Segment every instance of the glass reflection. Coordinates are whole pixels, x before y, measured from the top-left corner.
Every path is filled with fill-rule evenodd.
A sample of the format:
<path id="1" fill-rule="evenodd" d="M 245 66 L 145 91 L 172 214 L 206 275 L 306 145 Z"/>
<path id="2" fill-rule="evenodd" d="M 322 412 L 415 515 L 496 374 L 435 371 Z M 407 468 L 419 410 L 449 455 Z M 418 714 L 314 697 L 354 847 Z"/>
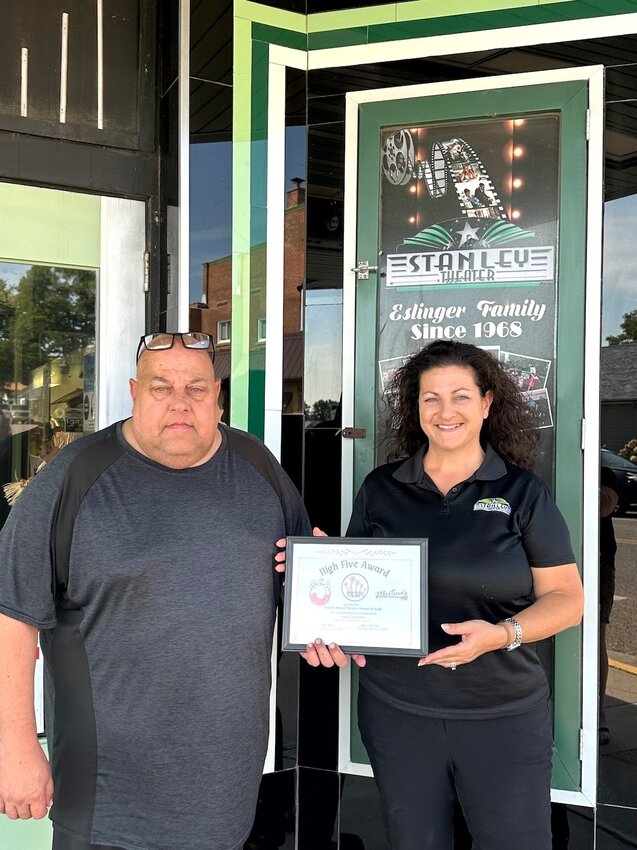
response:
<path id="1" fill-rule="evenodd" d="M 306 291 L 305 362 L 305 477 L 304 499 L 311 521 L 330 535 L 340 535 L 340 528 L 341 426 L 342 289 L 316 289 Z"/>
<path id="2" fill-rule="evenodd" d="M 306 304 L 305 401 L 306 427 L 312 427 L 321 422 L 331 422 L 337 427 L 334 421 L 338 414 L 341 390 L 342 312 L 342 289 L 322 289 L 320 290 L 308 290 L 306 294 Z"/>
<path id="3" fill-rule="evenodd" d="M 192 144 L 190 150 L 190 302 L 202 302 L 209 306 L 206 277 L 211 263 L 224 259 L 229 260 L 231 251 L 232 153 L 231 141 Z"/>
<path id="4" fill-rule="evenodd" d="M 612 847 L 619 836 L 630 846 L 637 846 L 637 816 L 633 807 L 625 813 L 613 806 L 632 807 L 637 806 L 637 647 L 637 587 L 635 568 L 637 549 L 637 455 L 633 442 L 637 436 L 637 417 L 634 388 L 637 365 L 637 292 L 634 281 L 634 261 L 625 233 L 633 231 L 637 222 L 637 194 L 623 194 L 631 189 L 630 180 L 620 184 L 615 173 L 612 185 L 614 199 L 605 203 L 601 375 L 601 400 L 602 484 L 614 488 L 616 504 L 612 515 L 600 521 L 600 634 L 599 801 L 605 804 L 598 809 L 597 847 Z M 635 79 L 624 71 L 622 75 L 624 81 Z M 604 507 L 604 487 L 600 507 Z"/>
<path id="5" fill-rule="evenodd" d="M 637 196 L 632 194 L 606 203 L 604 210 L 604 280 L 602 322 L 602 343 L 637 341 L 637 289 L 635 279 L 634 256 L 631 240 L 626 239 L 626 233 L 634 233 L 637 229 Z M 634 314 L 632 318 L 634 323 L 631 338 L 630 331 L 626 333 L 624 315 Z"/>
<path id="6" fill-rule="evenodd" d="M 223 422 L 230 423 L 230 348 L 232 329 L 231 277 L 232 273 L 231 236 L 232 175 L 231 168 L 232 144 L 228 141 L 216 142 L 199 142 L 190 146 L 190 329 L 206 332 L 213 336 L 216 348 L 215 373 L 221 380 L 220 404 Z"/>
<path id="7" fill-rule="evenodd" d="M 5 522 L 11 506 L 36 472 L 61 448 L 77 436 L 95 430 L 96 413 L 95 392 L 95 315 L 96 275 L 95 271 L 9 263 L 0 263 L 0 485 L 4 486 L 0 499 L 0 526 Z"/>
<path id="8" fill-rule="evenodd" d="M 603 444 L 615 454 L 637 435 L 637 326 L 637 298 L 631 240 L 637 224 L 637 64 L 623 61 L 634 56 L 635 36 L 623 34 L 617 37 L 541 45 L 508 51 L 474 53 L 419 60 L 363 66 L 311 71 L 308 76 L 310 132 L 308 142 L 308 221 L 312 220 L 315 185 L 319 183 L 322 197 L 342 197 L 343 182 L 342 108 L 345 92 L 367 86 L 371 88 L 450 79 L 487 74 L 551 69 L 557 60 L 561 66 L 600 62 L 606 66 L 604 257 L 602 333 L 601 431 Z M 588 848 L 637 847 L 637 723 L 637 632 L 635 572 L 637 512 L 629 505 L 611 520 L 617 542 L 616 581 L 607 639 L 610 665 L 606 701 L 606 724 L 609 728 L 609 742 L 600 747 L 599 809 L 566 807 L 568 831 L 560 827 L 553 847 Z M 306 401 L 310 409 L 325 393 L 312 392 L 309 368 Z M 617 345 L 608 346 L 608 337 L 615 336 Z M 347 795 L 348 776 L 342 795 Z M 340 831 L 349 831 L 342 822 Z"/>

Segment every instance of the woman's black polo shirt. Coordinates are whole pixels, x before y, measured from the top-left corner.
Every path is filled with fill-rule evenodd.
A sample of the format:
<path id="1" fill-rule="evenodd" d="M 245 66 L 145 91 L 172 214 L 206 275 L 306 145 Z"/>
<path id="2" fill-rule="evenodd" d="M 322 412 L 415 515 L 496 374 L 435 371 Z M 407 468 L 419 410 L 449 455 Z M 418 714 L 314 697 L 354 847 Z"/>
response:
<path id="1" fill-rule="evenodd" d="M 568 529 L 545 484 L 536 476 L 503 460 L 489 445 L 483 463 L 473 475 L 443 496 L 423 468 L 424 447 L 407 460 L 384 465 L 368 474 L 357 497 L 347 533 L 350 537 L 426 537 L 429 541 L 429 568 L 430 652 L 459 641 L 457 637 L 445 635 L 439 624 L 481 619 L 493 623 L 518 614 L 534 601 L 531 568 L 557 566 L 574 562 Z M 548 683 L 532 644 L 524 644 L 514 651 L 499 650 L 487 653 L 455 671 L 435 665 L 418 667 L 415 658 L 369 656 L 360 673 L 360 684 L 382 700 L 404 710 L 434 717 L 483 719 L 527 712 L 549 695 Z"/>

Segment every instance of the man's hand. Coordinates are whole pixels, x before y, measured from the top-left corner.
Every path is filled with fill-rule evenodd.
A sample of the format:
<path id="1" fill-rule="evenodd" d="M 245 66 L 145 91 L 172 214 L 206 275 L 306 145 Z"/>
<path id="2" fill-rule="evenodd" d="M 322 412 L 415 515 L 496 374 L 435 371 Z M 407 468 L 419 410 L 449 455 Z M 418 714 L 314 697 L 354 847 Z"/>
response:
<path id="1" fill-rule="evenodd" d="M 4 743 L 0 747 L 0 813 L 5 813 L 11 820 L 32 818 L 39 819 L 44 818 L 53 801 L 53 784 L 50 767 L 38 740 L 35 737 L 32 744 L 13 747 Z"/>
<path id="2" fill-rule="evenodd" d="M 348 662 L 349 656 L 344 653 L 336 643 L 325 644 L 321 639 L 317 639 L 307 645 L 306 651 L 300 653 L 310 666 L 316 667 L 320 666 L 329 667 L 345 667 Z M 285 572 L 286 546 L 286 539 L 282 538 L 276 541 L 276 546 L 283 550 L 274 557 L 277 562 L 275 570 L 279 572 Z M 353 655 L 352 657 L 359 667 L 365 666 L 366 660 L 364 655 Z M 313 537 L 327 537 L 328 535 L 319 528 L 313 527 Z"/>
<path id="3" fill-rule="evenodd" d="M 283 550 L 275 555 L 275 560 L 277 563 L 274 570 L 281 573 L 285 572 L 286 550 L 286 538 L 282 538 L 277 540 L 275 545 Z M 317 527 L 313 527 L 313 537 L 327 537 L 326 533 Z"/>

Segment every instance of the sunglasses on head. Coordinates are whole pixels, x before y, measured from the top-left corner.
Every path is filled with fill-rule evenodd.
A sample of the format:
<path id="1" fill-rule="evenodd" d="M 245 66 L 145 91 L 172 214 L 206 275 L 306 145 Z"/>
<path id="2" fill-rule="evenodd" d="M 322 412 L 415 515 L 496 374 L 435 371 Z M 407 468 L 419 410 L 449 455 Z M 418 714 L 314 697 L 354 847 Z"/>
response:
<path id="1" fill-rule="evenodd" d="M 141 354 L 144 349 L 151 351 L 166 350 L 172 348 L 176 338 L 180 339 L 183 346 L 188 349 L 203 350 L 209 351 L 211 356 L 212 361 L 214 364 L 215 352 L 213 340 L 209 334 L 200 332 L 171 333 L 165 332 L 159 332 L 143 335 L 141 336 L 136 356 L 136 361 L 138 361 Z"/>

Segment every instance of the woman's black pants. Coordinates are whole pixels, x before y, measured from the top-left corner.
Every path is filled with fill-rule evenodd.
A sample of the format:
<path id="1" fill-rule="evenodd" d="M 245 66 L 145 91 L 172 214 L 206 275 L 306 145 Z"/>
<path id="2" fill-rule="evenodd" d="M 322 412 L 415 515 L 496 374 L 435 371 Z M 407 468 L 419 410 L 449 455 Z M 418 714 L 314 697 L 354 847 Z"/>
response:
<path id="1" fill-rule="evenodd" d="M 360 687 L 358 709 L 360 732 L 369 756 L 381 797 L 385 825 L 391 850 L 453 850 L 453 805 L 457 796 L 477 850 L 551 850 L 550 790 L 552 739 L 548 708 L 545 703 L 524 714 L 488 720 L 445 720 L 408 713 L 382 702 Z"/>

